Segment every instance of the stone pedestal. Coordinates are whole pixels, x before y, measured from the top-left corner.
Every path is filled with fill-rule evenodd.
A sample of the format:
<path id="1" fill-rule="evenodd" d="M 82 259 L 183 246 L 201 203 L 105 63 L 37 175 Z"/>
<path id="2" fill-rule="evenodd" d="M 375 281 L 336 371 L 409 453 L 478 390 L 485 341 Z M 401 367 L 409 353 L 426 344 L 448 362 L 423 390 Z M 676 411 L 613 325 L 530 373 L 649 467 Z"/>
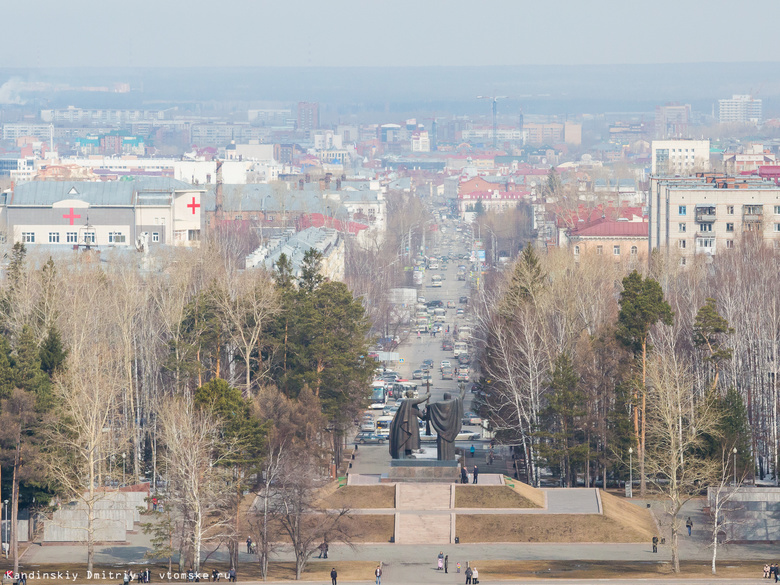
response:
<path id="1" fill-rule="evenodd" d="M 387 477 L 388 482 L 457 483 L 460 477 L 459 465 L 457 461 L 445 461 L 422 459 L 395 459 L 391 461 L 390 471 Z"/>

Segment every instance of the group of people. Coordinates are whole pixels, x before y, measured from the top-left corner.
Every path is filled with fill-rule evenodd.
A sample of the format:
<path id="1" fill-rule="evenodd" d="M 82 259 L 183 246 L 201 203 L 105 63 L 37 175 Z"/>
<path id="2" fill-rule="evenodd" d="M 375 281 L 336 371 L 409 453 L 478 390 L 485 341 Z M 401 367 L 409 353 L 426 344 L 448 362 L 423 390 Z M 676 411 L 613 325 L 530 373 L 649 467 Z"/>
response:
<path id="1" fill-rule="evenodd" d="M 476 567 L 468 566 L 465 572 L 466 582 L 465 580 L 466 585 L 478 585 L 479 581 L 478 576 L 478 571 Z"/>
<path id="2" fill-rule="evenodd" d="M 763 578 L 767 578 L 771 579 L 773 576 L 776 584 L 780 578 L 778 574 L 779 572 L 779 568 L 777 563 L 771 565 L 766 563 L 763 569 Z"/>
<path id="3" fill-rule="evenodd" d="M 468 473 L 464 465 L 461 468 L 461 484 L 468 484 L 469 480 Z M 479 470 L 477 465 L 474 465 L 473 470 L 473 485 L 478 483 Z"/>
<path id="4" fill-rule="evenodd" d="M 445 573 L 448 573 L 448 555 L 444 555 L 443 551 L 439 553 L 437 561 L 437 570 L 444 570 Z"/>

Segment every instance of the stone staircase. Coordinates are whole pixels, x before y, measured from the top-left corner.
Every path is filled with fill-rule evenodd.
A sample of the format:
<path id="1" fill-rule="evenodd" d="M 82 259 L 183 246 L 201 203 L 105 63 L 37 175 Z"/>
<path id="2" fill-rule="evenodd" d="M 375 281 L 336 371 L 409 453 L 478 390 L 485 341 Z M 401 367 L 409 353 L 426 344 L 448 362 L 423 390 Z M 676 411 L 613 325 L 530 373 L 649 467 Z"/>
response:
<path id="1" fill-rule="evenodd" d="M 396 506 L 398 511 L 395 515 L 395 542 L 401 544 L 451 544 L 455 519 L 454 513 L 450 513 L 451 505 L 454 492 L 454 485 L 440 484 L 410 484 L 398 483 L 396 487 Z"/>

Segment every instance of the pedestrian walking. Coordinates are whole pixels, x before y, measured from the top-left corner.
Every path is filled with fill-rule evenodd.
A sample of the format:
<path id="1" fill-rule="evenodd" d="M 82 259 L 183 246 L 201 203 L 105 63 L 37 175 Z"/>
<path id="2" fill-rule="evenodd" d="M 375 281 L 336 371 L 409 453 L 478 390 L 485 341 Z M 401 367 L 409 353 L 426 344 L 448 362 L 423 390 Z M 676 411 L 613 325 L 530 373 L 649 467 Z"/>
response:
<path id="1" fill-rule="evenodd" d="M 479 581 L 478 576 L 478 571 L 476 567 L 472 567 L 472 584 L 474 585 L 478 585 Z"/>
<path id="2" fill-rule="evenodd" d="M 381 565 L 378 565 L 376 569 L 375 570 L 375 576 L 376 580 L 375 581 L 376 585 L 381 585 L 381 580 L 382 572 Z"/>
<path id="3" fill-rule="evenodd" d="M 475 453 L 475 448 L 473 444 L 472 444 L 470 448 L 470 453 L 472 458 L 474 457 Z"/>
<path id="4" fill-rule="evenodd" d="M 444 571 L 446 575 L 448 572 L 448 555 L 445 555 L 444 560 Z"/>
<path id="5" fill-rule="evenodd" d="M 464 484 L 468 484 L 468 473 L 466 470 L 465 466 L 461 466 L 461 483 Z"/>
<path id="6" fill-rule="evenodd" d="M 688 517 L 686 521 L 686 526 L 688 531 L 688 535 L 691 536 L 693 524 L 691 517 Z"/>
<path id="7" fill-rule="evenodd" d="M 332 585 L 337 585 L 337 572 L 334 566 L 330 572 L 330 576 L 332 581 Z"/>
<path id="8" fill-rule="evenodd" d="M 318 559 L 319 558 L 323 558 L 323 555 L 325 551 L 325 544 L 324 542 L 320 544 L 318 548 L 320 552 Z"/>
<path id="9" fill-rule="evenodd" d="M 653 535 L 652 542 L 653 553 L 657 553 L 658 539 L 658 537 Z"/>
<path id="10" fill-rule="evenodd" d="M 477 484 L 478 483 L 478 479 L 479 471 L 477 465 L 474 465 L 473 472 L 473 484 Z"/>
<path id="11" fill-rule="evenodd" d="M 252 541 L 251 536 L 248 536 L 246 542 L 247 550 L 247 554 L 251 554 L 252 552 Z"/>
<path id="12" fill-rule="evenodd" d="M 776 562 L 773 566 L 774 572 L 774 582 L 777 583 L 780 577 L 780 568 L 779 568 L 777 563 Z"/>
<path id="13" fill-rule="evenodd" d="M 329 545 L 326 541 L 324 544 L 324 554 L 323 558 L 326 559 L 328 558 Z"/>
<path id="14" fill-rule="evenodd" d="M 770 568 L 769 564 L 765 564 L 763 570 L 763 578 L 769 578 Z"/>
<path id="15" fill-rule="evenodd" d="M 470 566 L 466 568 L 465 572 L 466 582 L 465 580 L 466 585 L 472 585 L 472 578 L 473 572 Z"/>

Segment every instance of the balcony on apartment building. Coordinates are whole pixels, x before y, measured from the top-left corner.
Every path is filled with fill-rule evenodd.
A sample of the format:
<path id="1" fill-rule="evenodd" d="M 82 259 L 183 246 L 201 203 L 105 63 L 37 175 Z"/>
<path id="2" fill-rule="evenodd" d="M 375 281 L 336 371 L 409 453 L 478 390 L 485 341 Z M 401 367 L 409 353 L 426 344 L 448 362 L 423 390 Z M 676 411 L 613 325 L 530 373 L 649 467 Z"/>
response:
<path id="1" fill-rule="evenodd" d="M 695 221 L 699 223 L 714 223 L 716 220 L 716 210 L 715 206 L 711 206 L 697 205 L 695 211 Z"/>
<path id="2" fill-rule="evenodd" d="M 743 215 L 742 219 L 743 223 L 759 223 L 763 221 L 763 205 L 743 205 Z"/>

